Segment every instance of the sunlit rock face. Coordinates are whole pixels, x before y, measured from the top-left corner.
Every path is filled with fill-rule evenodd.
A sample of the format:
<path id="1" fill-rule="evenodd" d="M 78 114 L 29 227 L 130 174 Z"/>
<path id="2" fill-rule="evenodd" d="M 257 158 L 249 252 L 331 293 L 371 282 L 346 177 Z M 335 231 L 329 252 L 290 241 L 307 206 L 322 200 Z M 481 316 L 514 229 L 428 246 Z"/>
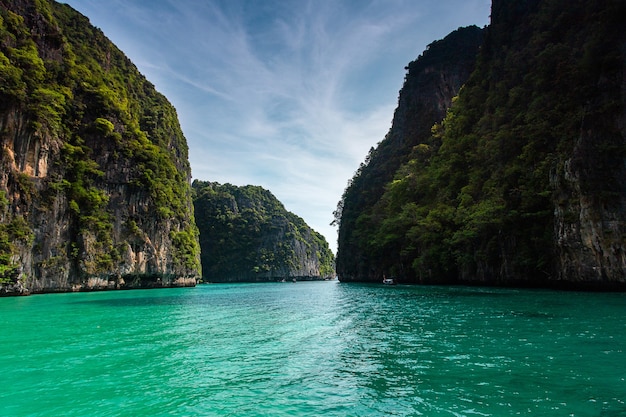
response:
<path id="1" fill-rule="evenodd" d="M 46 1 L 17 0 L 0 3 L 1 20 L 0 39 L 0 70 L 4 83 L 0 88 L 0 142 L 2 149 L 0 184 L 0 289 L 3 294 L 195 285 L 200 273 L 198 237 L 194 221 L 186 141 L 180 129 L 175 109 L 137 70 L 135 66 L 97 29 L 83 16 L 66 5 Z"/>

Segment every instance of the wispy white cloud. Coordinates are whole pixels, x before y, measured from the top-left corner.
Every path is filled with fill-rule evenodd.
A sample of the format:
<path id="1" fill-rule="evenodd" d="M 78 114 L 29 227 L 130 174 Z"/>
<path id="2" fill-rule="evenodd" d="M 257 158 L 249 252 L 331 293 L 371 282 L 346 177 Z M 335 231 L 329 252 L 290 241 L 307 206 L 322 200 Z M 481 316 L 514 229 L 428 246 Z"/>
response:
<path id="1" fill-rule="evenodd" d="M 260 185 L 271 190 L 287 207 L 324 235 L 333 248 L 336 242 L 336 233 L 329 225 L 333 211 L 347 183 L 371 147 L 383 139 L 390 126 L 406 64 L 422 52 L 426 45 L 462 25 L 487 23 L 490 0 L 431 0 L 418 2 L 411 0 L 270 0 L 255 2 L 241 0 L 213 1 L 170 0 L 155 2 L 151 0 L 65 0 L 86 15 L 129 56 L 138 67 L 177 108 L 182 127 L 189 144 L 193 177 L 203 180 Z"/>

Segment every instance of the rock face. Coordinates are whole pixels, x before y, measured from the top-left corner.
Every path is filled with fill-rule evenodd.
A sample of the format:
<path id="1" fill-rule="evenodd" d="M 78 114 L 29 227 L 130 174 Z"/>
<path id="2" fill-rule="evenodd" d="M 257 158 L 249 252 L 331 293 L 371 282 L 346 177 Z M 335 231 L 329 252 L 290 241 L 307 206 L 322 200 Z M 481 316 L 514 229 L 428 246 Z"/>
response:
<path id="1" fill-rule="evenodd" d="M 0 180 L 0 294 L 193 285 L 200 274 L 199 247 L 193 215 L 187 145 L 179 126 L 175 110 L 137 70 L 135 66 L 97 29 L 83 16 L 68 6 L 49 1 L 19 0 L 0 0 L 0 142 L 2 149 Z"/>
<path id="2" fill-rule="evenodd" d="M 268 191 L 258 186 L 239 187 L 228 184 L 220 184 L 195 180 L 193 184 L 196 219 L 200 234 L 201 256 L 204 280 L 212 282 L 248 282 L 286 280 L 316 280 L 334 277 L 334 258 L 324 237 L 313 230 L 299 217 L 285 210 L 284 206 Z"/>
<path id="3" fill-rule="evenodd" d="M 338 209 L 340 228 L 337 268 L 341 280 L 379 281 L 383 274 L 396 276 L 400 282 L 530 286 L 608 290 L 626 288 L 626 65 L 625 2 L 614 0 L 595 2 L 552 0 L 516 2 L 493 0 L 492 19 L 472 72 L 444 119 L 412 149 L 391 146 L 407 158 L 399 170 L 383 166 L 390 157 L 378 158 L 376 149 L 349 186 Z M 400 99 L 392 130 L 380 147 L 396 132 L 404 138 L 408 123 L 397 117 L 400 113 L 418 119 L 423 116 Z M 373 182 L 368 174 L 378 169 L 389 173 L 383 185 Z M 418 97 L 414 100 L 432 104 L 431 97 Z M 373 190 L 370 201 L 363 199 Z"/>
<path id="4" fill-rule="evenodd" d="M 484 31 L 474 26 L 459 29 L 448 35 L 445 39 L 433 42 L 419 58 L 408 64 L 404 84 L 399 94 L 398 105 L 394 115 L 391 129 L 376 149 L 372 148 L 366 159 L 348 185 L 335 213 L 335 221 L 339 227 L 338 240 L 337 271 L 342 281 L 380 281 L 387 267 L 381 258 L 386 258 L 390 255 L 381 251 L 374 257 L 367 248 L 367 241 L 371 231 L 367 218 L 380 200 L 388 183 L 392 181 L 398 169 L 409 160 L 414 148 L 429 141 L 432 126 L 443 119 L 454 98 L 473 70 L 479 47 L 483 43 Z"/>

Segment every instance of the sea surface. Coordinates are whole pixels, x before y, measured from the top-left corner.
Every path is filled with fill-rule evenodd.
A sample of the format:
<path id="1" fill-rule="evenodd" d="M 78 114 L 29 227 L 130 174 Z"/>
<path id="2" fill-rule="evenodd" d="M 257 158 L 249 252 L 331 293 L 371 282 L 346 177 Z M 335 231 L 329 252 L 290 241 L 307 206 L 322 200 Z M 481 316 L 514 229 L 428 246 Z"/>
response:
<path id="1" fill-rule="evenodd" d="M 0 299 L 0 416 L 495 416 L 626 416 L 626 294 L 590 293 L 457 287 L 427 287 L 350 284 L 329 282 L 203 285 L 193 288 L 40 295 Z"/>

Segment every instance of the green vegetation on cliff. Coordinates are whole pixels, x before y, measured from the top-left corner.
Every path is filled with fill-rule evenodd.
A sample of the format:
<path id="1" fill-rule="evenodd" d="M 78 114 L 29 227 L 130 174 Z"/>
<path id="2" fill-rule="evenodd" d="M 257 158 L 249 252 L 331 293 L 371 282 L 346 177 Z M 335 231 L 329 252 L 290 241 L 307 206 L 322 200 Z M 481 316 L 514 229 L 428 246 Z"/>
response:
<path id="1" fill-rule="evenodd" d="M 549 285 L 567 281 L 598 285 L 626 282 L 624 259 L 626 158 L 624 122 L 624 77 L 626 38 L 624 31 L 626 9 L 623 1 L 607 0 L 597 2 L 548 0 L 512 4 L 496 0 L 492 9 L 492 21 L 474 71 L 443 121 L 435 125 L 423 142 L 413 148 L 408 159 L 385 185 L 385 191 L 369 209 L 353 214 L 351 234 L 361 240 L 359 253 L 349 253 L 359 264 L 342 268 L 347 247 L 339 240 L 338 273 L 353 276 L 369 270 L 372 275 L 356 277 L 365 280 L 392 273 L 406 282 L 474 282 L 508 285 Z M 340 205 L 345 209 L 357 204 L 360 197 L 351 195 L 349 186 Z"/>
<path id="2" fill-rule="evenodd" d="M 220 184 L 195 180 L 192 185 L 195 193 L 194 202 L 197 223 L 200 234 L 201 256 L 204 277 L 210 281 L 253 281 L 292 278 L 316 279 L 334 276 L 334 258 L 324 237 L 310 228 L 301 218 L 287 211 L 282 204 L 268 191 L 258 186 L 248 186 L 240 187 L 229 184 Z"/>
<path id="3" fill-rule="evenodd" d="M 12 282 L 19 278 L 20 266 L 11 259 L 17 251 L 16 245 L 32 243 L 32 231 L 22 216 L 15 216 L 8 222 L 0 222 L 0 284 Z M 0 190 L 0 219 L 4 219 L 6 214 L 8 203 L 4 192 Z"/>
<path id="4" fill-rule="evenodd" d="M 2 168 L 6 173 L 0 184 L 10 198 L 2 220 L 3 226 L 15 221 L 16 212 L 22 212 L 32 230 L 40 228 L 41 217 L 67 203 L 69 222 L 65 247 L 51 248 L 47 254 L 42 252 L 38 240 L 46 237 L 35 236 L 36 265 L 30 271 L 35 274 L 47 265 L 51 256 L 67 254 L 71 261 L 70 274 L 78 281 L 90 276 L 120 275 L 119 264 L 126 246 L 125 236 L 133 236 L 132 230 L 115 230 L 116 217 L 122 216 L 123 224 L 133 224 L 149 234 L 154 222 L 168 223 L 164 230 L 171 235 L 173 264 L 152 274 L 198 275 L 199 271 L 199 246 L 193 217 L 187 145 L 179 125 L 175 109 L 113 44 L 83 16 L 66 5 L 46 0 L 0 0 L 0 127 L 4 149 Z M 2 260 L 11 254 L 7 246 L 2 244 L 0 251 Z M 124 199 L 144 200 L 138 209 L 128 208 L 139 202 Z M 14 263 L 19 261 L 13 252 Z"/>
<path id="5" fill-rule="evenodd" d="M 420 154 L 427 150 L 433 124 L 443 119 L 449 106 L 473 70 L 479 47 L 483 41 L 484 31 L 475 26 L 455 30 L 442 40 L 433 42 L 419 58 L 408 65 L 404 85 L 399 95 L 399 103 L 394 115 L 393 127 L 377 147 L 372 149 L 349 183 L 335 213 L 335 220 L 339 227 L 339 249 L 337 257 L 337 271 L 343 280 L 379 280 L 385 272 L 389 276 L 389 264 L 395 262 L 396 249 L 390 246 L 382 247 L 373 235 L 379 226 L 375 223 L 381 220 L 377 205 L 383 194 L 388 183 L 392 182 L 398 169 L 409 160 L 414 153 Z"/>

